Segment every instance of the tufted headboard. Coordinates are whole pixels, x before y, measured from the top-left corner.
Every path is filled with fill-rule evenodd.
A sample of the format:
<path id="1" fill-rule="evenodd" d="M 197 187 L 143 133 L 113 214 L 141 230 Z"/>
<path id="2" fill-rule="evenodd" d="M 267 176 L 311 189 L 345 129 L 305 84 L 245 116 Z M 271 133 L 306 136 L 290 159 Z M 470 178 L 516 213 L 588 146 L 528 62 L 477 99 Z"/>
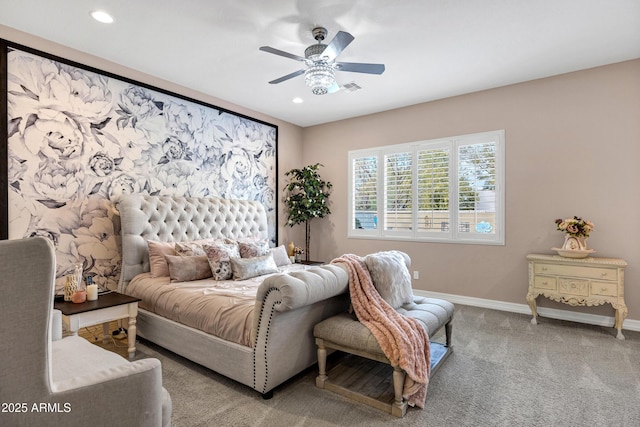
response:
<path id="1" fill-rule="evenodd" d="M 121 198 L 116 207 L 120 213 L 122 244 L 122 267 L 118 292 L 124 292 L 130 280 L 136 275 L 150 270 L 147 240 L 170 242 L 189 241 L 208 238 L 222 238 L 226 237 L 234 239 L 258 235 L 262 238 L 268 238 L 268 229 L 266 211 L 263 205 L 256 201 L 228 199 L 162 196 L 138 195 L 126 195 Z"/>

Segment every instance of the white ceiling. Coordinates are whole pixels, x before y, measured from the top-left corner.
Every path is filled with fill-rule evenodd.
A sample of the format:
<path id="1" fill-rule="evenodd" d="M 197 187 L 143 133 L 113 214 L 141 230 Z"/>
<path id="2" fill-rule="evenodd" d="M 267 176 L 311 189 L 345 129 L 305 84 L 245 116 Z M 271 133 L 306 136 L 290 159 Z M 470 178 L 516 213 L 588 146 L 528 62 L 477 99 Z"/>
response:
<path id="1" fill-rule="evenodd" d="M 640 57 L 640 0 L 221 0 L 0 0 L 0 24 L 62 44 L 301 126 L 313 125 L 506 85 Z M 356 38 L 339 57 L 338 61 L 385 63 L 386 71 L 380 76 L 343 72 L 337 72 L 339 84 L 355 81 L 363 90 L 319 96 L 312 95 L 301 76 L 277 85 L 269 85 L 268 81 L 300 69 L 300 62 L 259 51 L 259 46 L 266 45 L 301 56 L 306 46 L 314 43 L 310 30 L 319 24 L 329 30 L 328 42 L 339 29 L 350 33 Z M 90 18 L 89 11 L 104 9 L 116 18 L 111 25 L 97 23 Z M 294 97 L 304 98 L 303 104 L 291 103 Z"/>

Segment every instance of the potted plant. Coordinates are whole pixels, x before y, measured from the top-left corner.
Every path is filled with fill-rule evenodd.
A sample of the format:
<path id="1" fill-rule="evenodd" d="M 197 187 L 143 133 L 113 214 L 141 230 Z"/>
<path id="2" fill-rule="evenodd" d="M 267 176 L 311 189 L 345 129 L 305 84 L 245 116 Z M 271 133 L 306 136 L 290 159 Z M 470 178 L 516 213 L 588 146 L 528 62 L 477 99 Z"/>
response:
<path id="1" fill-rule="evenodd" d="M 284 174 L 291 179 L 284 189 L 289 192 L 284 202 L 289 210 L 287 221 L 287 225 L 291 227 L 301 223 L 305 223 L 305 248 L 304 253 L 306 261 L 309 261 L 310 221 L 314 218 L 321 218 L 331 213 L 327 203 L 332 187 L 331 183 L 321 179 L 317 169 L 323 164 L 317 163 L 316 164 L 303 167 L 302 169 L 292 169 Z"/>

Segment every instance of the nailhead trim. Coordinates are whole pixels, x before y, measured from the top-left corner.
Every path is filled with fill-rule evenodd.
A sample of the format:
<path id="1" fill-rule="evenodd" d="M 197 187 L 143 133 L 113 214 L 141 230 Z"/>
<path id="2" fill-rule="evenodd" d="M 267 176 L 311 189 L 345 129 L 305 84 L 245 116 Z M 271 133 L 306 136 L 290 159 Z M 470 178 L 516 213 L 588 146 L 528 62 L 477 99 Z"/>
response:
<path id="1" fill-rule="evenodd" d="M 268 383 L 268 368 L 267 359 L 268 361 L 267 352 L 268 348 L 266 344 L 268 341 L 275 306 L 281 304 L 283 300 L 275 300 L 270 306 L 269 318 L 266 325 L 264 353 L 265 379 L 261 393 L 264 394 Z M 254 385 L 253 388 L 257 390 L 256 356 L 256 352 L 254 348 L 253 355 L 253 381 Z M 269 301 L 269 297 L 272 292 L 279 290 L 276 288 L 271 288 L 266 291 L 264 299 L 265 303 Z M 261 327 L 264 322 L 260 321 L 257 328 L 256 335 L 256 339 L 260 338 Z M 263 319 L 265 306 L 263 303 L 260 313 L 260 319 Z"/>

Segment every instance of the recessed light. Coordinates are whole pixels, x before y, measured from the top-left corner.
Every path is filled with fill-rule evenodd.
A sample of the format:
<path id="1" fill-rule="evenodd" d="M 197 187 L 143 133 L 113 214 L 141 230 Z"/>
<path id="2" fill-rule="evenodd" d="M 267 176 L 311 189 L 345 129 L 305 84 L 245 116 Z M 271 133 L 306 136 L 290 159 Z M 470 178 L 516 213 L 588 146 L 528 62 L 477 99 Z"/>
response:
<path id="1" fill-rule="evenodd" d="M 109 14 L 106 12 L 102 10 L 98 10 L 91 12 L 91 16 L 97 21 L 103 23 L 109 24 L 114 22 L 114 18 Z"/>
<path id="2" fill-rule="evenodd" d="M 292 99 L 292 102 L 298 104 L 302 103 L 305 101 L 302 98 L 298 97 Z"/>

